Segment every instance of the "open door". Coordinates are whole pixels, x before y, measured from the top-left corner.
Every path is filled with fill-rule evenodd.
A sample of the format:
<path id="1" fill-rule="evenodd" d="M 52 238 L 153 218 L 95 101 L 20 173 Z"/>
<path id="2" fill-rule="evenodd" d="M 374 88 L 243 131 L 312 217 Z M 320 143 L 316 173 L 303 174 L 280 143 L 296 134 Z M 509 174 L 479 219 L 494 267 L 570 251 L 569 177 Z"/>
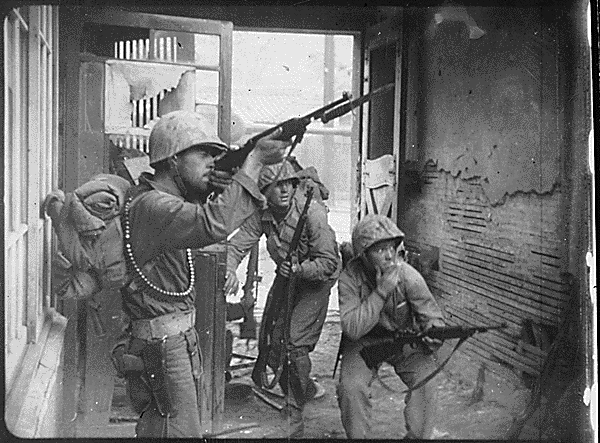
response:
<path id="1" fill-rule="evenodd" d="M 397 15 L 367 30 L 364 43 L 364 68 L 363 73 L 364 93 L 374 90 L 383 85 L 394 82 L 396 86 L 393 90 L 383 94 L 363 106 L 362 123 L 361 169 L 360 216 L 372 213 L 384 214 L 396 221 L 397 217 L 400 152 L 400 83 L 402 44 L 402 15 Z"/>
<path id="2" fill-rule="evenodd" d="M 163 114 L 176 110 L 185 109 L 203 114 L 216 128 L 220 137 L 228 144 L 230 139 L 232 37 L 233 23 L 130 12 L 108 8 L 91 9 L 74 7 L 65 9 L 62 20 L 76 23 L 63 43 L 64 79 L 64 139 L 67 147 L 63 159 L 63 189 L 71 191 L 98 173 L 124 173 L 114 168 L 126 158 L 146 159 L 137 172 L 148 167 L 148 143 L 151 129 Z M 66 437 L 93 437 L 124 436 L 123 431 L 110 424 L 115 372 L 109 356 L 121 328 L 121 301 L 119 291 L 102 291 L 90 301 L 84 300 L 67 308 L 65 315 L 78 327 L 72 329 L 65 348 L 65 402 L 64 421 L 69 423 Z M 201 419 L 205 434 L 217 432 L 224 406 L 225 330 L 226 305 L 224 296 L 219 296 L 224 280 L 225 245 L 216 245 L 211 250 L 196 251 L 197 275 L 205 275 L 197 305 L 197 328 L 204 331 L 200 336 L 203 353 L 204 373 L 202 391 Z M 94 319 L 99 315 L 104 327 L 100 334 Z M 212 288 L 212 294 L 206 294 L 206 288 Z"/>

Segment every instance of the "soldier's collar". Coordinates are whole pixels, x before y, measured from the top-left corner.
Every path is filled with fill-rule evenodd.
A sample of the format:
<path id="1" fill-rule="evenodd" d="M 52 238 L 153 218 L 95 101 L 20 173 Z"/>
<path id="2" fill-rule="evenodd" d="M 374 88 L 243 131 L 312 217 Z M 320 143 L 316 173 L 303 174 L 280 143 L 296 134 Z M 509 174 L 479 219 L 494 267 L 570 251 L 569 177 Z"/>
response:
<path id="1" fill-rule="evenodd" d="M 179 189 L 173 181 L 161 181 L 159 182 L 154 179 L 154 176 L 148 173 L 143 173 L 140 177 L 140 183 L 146 183 L 150 188 L 173 195 L 174 195 L 183 199 L 184 198 Z"/>

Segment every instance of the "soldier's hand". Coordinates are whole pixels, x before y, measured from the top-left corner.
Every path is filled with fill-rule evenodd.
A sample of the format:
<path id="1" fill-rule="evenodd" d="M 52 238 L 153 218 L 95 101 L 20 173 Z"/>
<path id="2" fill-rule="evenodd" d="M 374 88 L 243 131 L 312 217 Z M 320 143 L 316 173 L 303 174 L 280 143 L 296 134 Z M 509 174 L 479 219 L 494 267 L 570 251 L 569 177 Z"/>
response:
<path id="1" fill-rule="evenodd" d="M 282 276 L 286 278 L 290 278 L 293 273 L 296 269 L 295 270 L 296 266 L 292 264 L 292 263 L 288 261 L 283 261 L 279 266 L 277 272 Z"/>
<path id="2" fill-rule="evenodd" d="M 378 267 L 376 281 L 378 290 L 387 297 L 394 292 L 395 288 L 396 289 L 399 277 L 399 272 L 400 268 L 398 264 L 394 264 L 382 272 Z"/>
<path id="3" fill-rule="evenodd" d="M 239 288 L 239 281 L 235 272 L 227 270 L 226 275 L 226 279 L 224 287 L 224 293 L 226 297 L 229 295 L 235 295 Z"/>
<path id="4" fill-rule="evenodd" d="M 265 165 L 277 163 L 281 162 L 285 155 L 285 149 L 291 145 L 291 139 L 286 141 L 276 140 L 275 138 L 281 134 L 282 129 L 280 128 L 271 134 L 260 139 L 258 141 L 252 153 L 256 153 L 258 161 Z"/>
<path id="5" fill-rule="evenodd" d="M 423 341 L 428 348 L 433 352 L 437 351 L 443 344 L 443 340 L 437 339 L 432 338 L 427 336 L 423 336 Z M 439 326 L 439 327 L 443 326 L 443 323 L 437 324 L 434 322 L 427 322 L 422 329 L 425 334 L 433 327 Z"/>
<path id="6" fill-rule="evenodd" d="M 222 191 L 226 188 L 233 182 L 232 173 L 230 172 L 218 170 L 213 169 L 210 173 L 209 177 L 209 181 L 212 186 L 217 189 Z"/>

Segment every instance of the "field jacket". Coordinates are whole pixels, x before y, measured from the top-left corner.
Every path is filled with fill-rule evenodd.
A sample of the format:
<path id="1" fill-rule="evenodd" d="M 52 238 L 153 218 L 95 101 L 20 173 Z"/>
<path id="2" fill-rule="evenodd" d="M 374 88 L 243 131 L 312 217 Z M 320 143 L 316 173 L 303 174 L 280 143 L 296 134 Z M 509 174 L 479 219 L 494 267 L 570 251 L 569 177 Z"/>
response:
<path id="1" fill-rule="evenodd" d="M 234 175 L 232 184 L 215 198 L 204 204 L 186 202 L 176 186 L 166 186 L 154 181 L 152 176 L 144 173 L 140 179 L 140 185 L 150 189 L 134 197 L 130 209 L 131 243 L 135 259 L 145 276 L 157 287 L 166 291 L 183 292 L 188 288 L 190 275 L 186 256 L 186 248 L 202 248 L 223 240 L 249 217 L 266 203 L 256 184 L 247 175 L 240 171 Z M 195 303 L 195 289 L 188 296 L 163 299 L 155 297 L 146 288 L 130 286 L 127 294 L 123 300 L 123 309 L 133 320 L 152 318 L 162 315 L 193 310 Z"/>
<path id="2" fill-rule="evenodd" d="M 230 241 L 230 247 L 228 251 L 227 266 L 229 271 L 235 272 L 241 261 L 263 234 L 267 236 L 267 249 L 274 262 L 279 266 L 287 256 L 289 243 L 295 229 L 306 200 L 301 193 L 296 192 L 286 216 L 278 223 L 269 209 L 258 212 L 249 217 Z M 337 279 L 341 269 L 341 265 L 335 233 L 328 223 L 327 218 L 327 211 L 323 204 L 317 201 L 311 201 L 307 214 L 307 218 L 297 250 L 299 267 L 295 275 L 301 279 L 324 282 Z"/>
<path id="3" fill-rule="evenodd" d="M 394 294 L 390 295 L 385 302 L 376 291 L 375 277 L 367 274 L 364 264 L 360 258 L 354 258 L 348 264 L 340 276 L 338 283 L 340 317 L 342 332 L 347 339 L 355 341 L 366 335 L 377 325 L 391 331 L 413 328 L 424 328 L 428 326 L 444 326 L 442 311 L 429 290 L 423 278 L 416 269 L 406 262 L 401 262 L 401 276 L 398 281 Z"/>

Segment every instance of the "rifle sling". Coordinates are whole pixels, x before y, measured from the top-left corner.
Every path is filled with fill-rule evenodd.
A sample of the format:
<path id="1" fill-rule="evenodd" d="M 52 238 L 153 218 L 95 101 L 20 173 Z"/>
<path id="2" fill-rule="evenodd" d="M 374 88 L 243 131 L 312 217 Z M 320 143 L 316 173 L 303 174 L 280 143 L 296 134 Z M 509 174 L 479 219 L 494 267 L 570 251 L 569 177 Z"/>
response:
<path id="1" fill-rule="evenodd" d="M 405 394 L 417 390 L 423 386 L 441 372 L 444 367 L 448 363 L 452 356 L 456 351 L 470 336 L 461 337 L 450 354 L 438 367 L 438 368 L 431 373 L 426 377 L 420 381 L 415 385 L 413 387 L 401 392 L 398 392 L 388 387 L 382 383 L 388 390 L 401 394 Z"/>
<path id="2" fill-rule="evenodd" d="M 257 379 L 260 376 L 261 386 L 267 389 L 271 389 L 278 383 L 282 373 L 284 364 L 288 361 L 287 350 L 287 345 L 289 341 L 289 331 L 292 307 L 292 302 L 291 298 L 295 289 L 295 280 L 292 276 L 287 282 L 284 304 L 284 313 L 283 340 L 279 352 L 279 360 L 276 368 L 272 368 L 275 374 L 273 380 L 269 383 L 267 379 L 266 366 L 256 364 L 252 375 L 256 372 Z M 273 333 L 274 324 L 273 320 L 278 313 L 281 304 L 275 302 L 275 297 L 282 296 L 273 292 L 269 295 L 273 298 L 266 304 L 263 321 L 264 323 L 261 327 L 262 332 L 259 345 L 259 356 L 257 360 L 262 362 L 265 358 L 262 354 L 267 354 L 269 351 L 267 343 L 269 336 Z M 310 189 L 307 193 L 307 199 L 299 218 L 287 252 L 289 260 L 298 245 L 302 231 L 303 231 L 314 190 Z M 273 312 L 274 306 L 277 305 L 277 311 Z"/>

